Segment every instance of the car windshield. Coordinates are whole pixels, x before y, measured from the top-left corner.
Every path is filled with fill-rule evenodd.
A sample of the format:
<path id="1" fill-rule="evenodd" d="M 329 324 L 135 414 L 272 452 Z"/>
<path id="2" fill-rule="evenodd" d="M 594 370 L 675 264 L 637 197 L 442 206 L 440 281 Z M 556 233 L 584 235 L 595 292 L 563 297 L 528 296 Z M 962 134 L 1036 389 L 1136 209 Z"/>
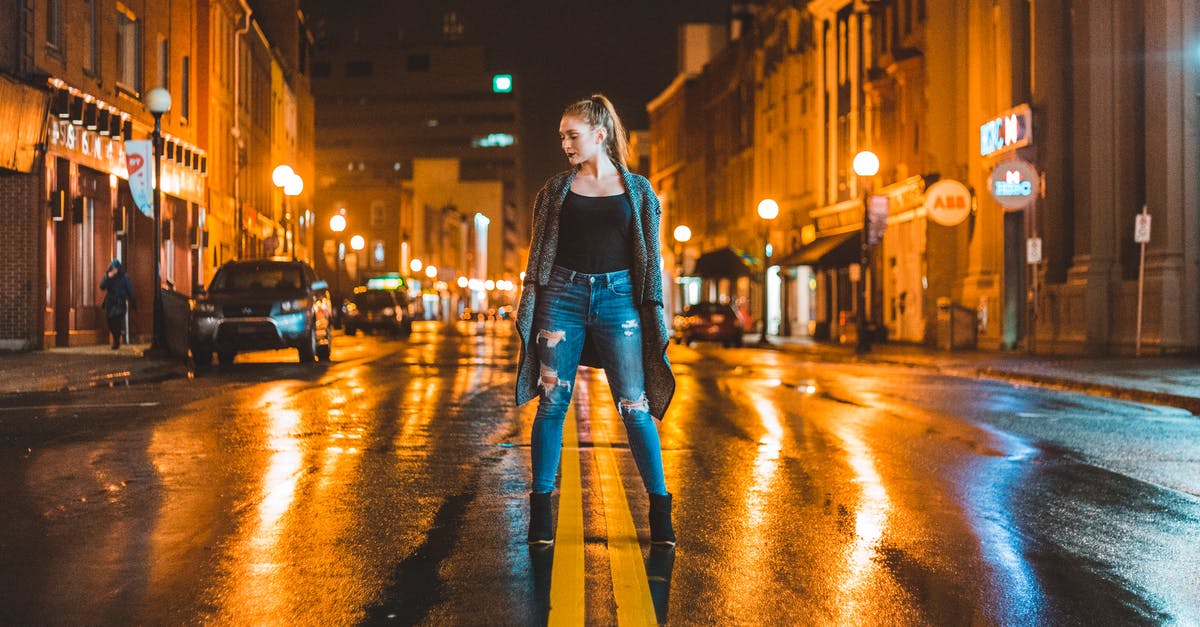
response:
<path id="1" fill-rule="evenodd" d="M 353 296 L 351 300 L 360 308 L 379 308 L 391 306 L 395 304 L 390 293 L 382 291 L 366 291 Z"/>
<path id="2" fill-rule="evenodd" d="M 300 267 L 281 265 L 245 265 L 227 267 L 218 272 L 212 283 L 210 291 L 276 290 L 281 291 L 296 291 L 302 289 L 303 283 Z"/>

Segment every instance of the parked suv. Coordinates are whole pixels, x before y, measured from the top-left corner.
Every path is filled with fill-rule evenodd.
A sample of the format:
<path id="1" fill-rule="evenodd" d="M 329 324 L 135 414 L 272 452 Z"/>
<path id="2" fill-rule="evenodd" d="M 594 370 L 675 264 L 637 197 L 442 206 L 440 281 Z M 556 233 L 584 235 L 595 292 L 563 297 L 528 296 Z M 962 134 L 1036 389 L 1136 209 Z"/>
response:
<path id="1" fill-rule="evenodd" d="M 673 336 L 677 344 L 681 343 L 687 345 L 696 340 L 719 341 L 726 347 L 742 345 L 745 329 L 742 318 L 731 305 L 724 303 L 700 302 L 687 307 L 682 313 L 675 316 Z"/>
<path id="2" fill-rule="evenodd" d="M 384 330 L 393 335 L 408 336 L 412 333 L 413 319 L 412 308 L 407 294 L 401 291 L 382 289 L 360 289 L 349 298 L 346 304 L 343 322 L 345 333 L 352 336 L 359 330 Z"/>
<path id="3" fill-rule="evenodd" d="M 316 358 L 326 361 L 331 357 L 331 302 L 326 282 L 317 279 L 313 270 L 307 263 L 295 261 L 251 260 L 226 263 L 218 269 L 207 290 L 197 295 L 190 334 L 193 357 L 198 365 L 210 365 L 214 351 L 222 365 L 230 365 L 238 352 L 273 349 L 297 348 L 301 363 L 310 363 Z"/>

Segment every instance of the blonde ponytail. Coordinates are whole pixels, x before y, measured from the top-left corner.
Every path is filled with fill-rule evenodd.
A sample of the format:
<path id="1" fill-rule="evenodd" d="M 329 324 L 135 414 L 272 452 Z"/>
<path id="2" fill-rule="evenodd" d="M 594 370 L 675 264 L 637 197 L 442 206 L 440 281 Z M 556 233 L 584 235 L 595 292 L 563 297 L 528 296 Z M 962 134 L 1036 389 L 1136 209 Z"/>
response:
<path id="1" fill-rule="evenodd" d="M 606 152 L 612 161 L 622 167 L 628 167 L 628 147 L 625 129 L 611 101 L 602 94 L 597 93 L 587 99 L 578 101 L 565 108 L 563 115 L 580 118 L 594 128 L 603 127 L 606 131 Z"/>

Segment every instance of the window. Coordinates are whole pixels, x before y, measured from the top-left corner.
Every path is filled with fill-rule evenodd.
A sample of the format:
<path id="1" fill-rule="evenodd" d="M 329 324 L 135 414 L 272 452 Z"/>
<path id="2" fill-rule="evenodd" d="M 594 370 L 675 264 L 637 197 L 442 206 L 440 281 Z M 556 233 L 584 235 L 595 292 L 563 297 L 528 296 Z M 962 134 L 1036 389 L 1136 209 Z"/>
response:
<path id="1" fill-rule="evenodd" d="M 62 9 L 60 0 L 47 0 L 46 43 L 50 48 L 61 51 L 62 47 Z"/>
<path id="2" fill-rule="evenodd" d="M 181 83 L 180 112 L 182 118 L 186 120 L 189 116 L 190 110 L 190 56 L 184 56 L 182 59 L 181 74 L 182 72 Z"/>
<path id="3" fill-rule="evenodd" d="M 376 240 L 372 243 L 371 264 L 371 268 L 380 268 L 384 267 L 386 258 L 386 250 L 384 242 L 381 240 Z"/>
<path id="4" fill-rule="evenodd" d="M 117 60 L 117 82 L 119 86 L 138 94 L 142 87 L 141 74 L 140 26 L 134 14 L 118 3 L 116 56 Z"/>
<path id="5" fill-rule="evenodd" d="M 430 57 L 428 53 L 418 53 L 408 55 L 407 60 L 407 70 L 411 72 L 426 72 L 430 70 Z"/>
<path id="6" fill-rule="evenodd" d="M 80 287 L 79 304 L 83 306 L 95 306 L 96 285 L 95 281 L 94 264 L 95 250 L 94 246 L 95 236 L 94 232 L 95 224 L 95 199 L 86 196 L 79 199 L 81 203 L 81 213 L 72 228 L 75 241 L 74 246 L 76 261 L 75 266 L 80 271 L 75 280 Z"/>
<path id="7" fill-rule="evenodd" d="M 157 54 L 157 71 L 158 81 L 157 86 L 169 89 L 169 39 L 160 35 L 158 39 Z"/>
<path id="8" fill-rule="evenodd" d="M 381 201 L 375 201 L 371 203 L 370 212 L 370 225 L 373 227 L 381 227 L 385 226 L 387 221 L 386 210 L 386 204 Z"/>
<path id="9" fill-rule="evenodd" d="M 373 72 L 373 65 L 371 61 L 365 61 L 360 60 L 356 61 L 348 61 L 345 67 L 346 77 L 363 77 L 370 76 Z"/>
<path id="10" fill-rule="evenodd" d="M 86 26 L 83 30 L 82 42 L 84 51 L 83 66 L 84 71 L 90 75 L 95 75 L 98 55 L 98 26 L 95 0 L 85 0 L 85 14 L 88 21 Z"/>

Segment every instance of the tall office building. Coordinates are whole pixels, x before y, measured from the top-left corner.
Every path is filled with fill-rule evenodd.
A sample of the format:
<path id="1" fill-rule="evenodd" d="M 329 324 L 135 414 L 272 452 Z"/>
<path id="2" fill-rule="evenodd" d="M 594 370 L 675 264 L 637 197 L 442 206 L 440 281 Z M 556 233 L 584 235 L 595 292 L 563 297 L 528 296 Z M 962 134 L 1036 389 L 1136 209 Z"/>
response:
<path id="1" fill-rule="evenodd" d="M 464 42 L 463 26 L 454 13 L 444 15 L 441 27 L 425 34 L 407 31 L 397 8 L 369 1 L 349 7 L 316 2 L 312 8 L 317 41 L 312 65 L 317 124 L 316 241 L 318 268 L 344 285 L 358 283 L 370 276 L 392 272 L 411 273 L 413 259 L 438 268 L 434 277 L 413 273 L 427 290 L 440 282 L 454 292 L 458 278 L 516 281 L 529 231 L 521 208 L 526 206 L 521 185 L 519 87 L 510 72 L 488 66 L 485 48 Z M 336 214 L 345 219 L 344 231 L 332 231 L 329 221 Z M 494 182 L 499 193 L 473 193 L 484 182 Z M 349 246 L 354 235 L 360 235 L 361 250 Z"/>

